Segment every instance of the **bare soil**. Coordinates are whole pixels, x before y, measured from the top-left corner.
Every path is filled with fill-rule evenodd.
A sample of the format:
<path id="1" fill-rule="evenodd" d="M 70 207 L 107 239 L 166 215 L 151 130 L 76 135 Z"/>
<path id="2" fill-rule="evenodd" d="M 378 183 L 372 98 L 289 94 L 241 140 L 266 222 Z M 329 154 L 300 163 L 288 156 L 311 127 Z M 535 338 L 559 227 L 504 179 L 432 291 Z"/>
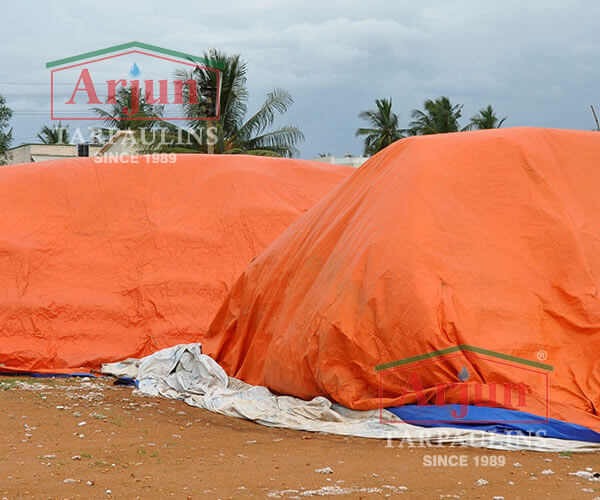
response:
<path id="1" fill-rule="evenodd" d="M 190 407 L 183 402 L 138 396 L 128 387 L 116 387 L 108 379 L 47 379 L 0 376 L 0 498 L 246 498 L 296 498 L 330 496 L 353 498 L 403 497 L 408 498 L 525 498 L 593 499 L 600 496 L 600 483 L 568 474 L 579 471 L 599 472 L 600 455 L 496 451 L 458 447 L 417 448 L 381 441 L 274 429 Z M 465 465 L 428 466 L 434 458 L 443 462 L 456 455 Z"/>

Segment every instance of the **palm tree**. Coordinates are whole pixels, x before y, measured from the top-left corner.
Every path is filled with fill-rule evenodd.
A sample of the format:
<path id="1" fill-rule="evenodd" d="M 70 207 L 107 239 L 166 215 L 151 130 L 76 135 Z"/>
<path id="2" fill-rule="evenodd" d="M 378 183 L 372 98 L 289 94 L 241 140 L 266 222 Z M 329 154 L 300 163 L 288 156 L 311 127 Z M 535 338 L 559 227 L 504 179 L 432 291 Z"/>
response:
<path id="1" fill-rule="evenodd" d="M 133 92 L 131 87 L 121 87 L 116 93 L 115 98 L 115 102 L 111 104 L 110 112 L 100 108 L 92 108 L 92 111 L 103 120 L 107 127 L 120 130 L 135 130 L 154 128 L 163 115 L 164 107 L 160 105 L 154 105 L 147 103 L 144 95 L 140 89 L 139 94 L 139 110 L 135 115 L 130 116 L 124 111 L 132 109 L 132 98 Z"/>
<path id="2" fill-rule="evenodd" d="M 209 127 L 214 127 L 213 134 L 216 138 L 216 143 L 210 150 L 215 153 L 243 153 L 257 155 L 292 157 L 299 152 L 294 146 L 305 138 L 299 127 L 287 125 L 271 130 L 277 114 L 285 114 L 293 103 L 292 95 L 286 90 L 277 88 L 268 93 L 262 107 L 246 119 L 248 94 L 246 83 L 247 65 L 240 55 L 228 55 L 213 48 L 205 55 L 206 59 L 222 64 L 219 95 L 220 111 L 218 120 L 197 120 L 197 118 L 214 112 L 214 102 L 200 99 L 197 105 L 185 98 L 189 89 L 184 88 L 184 103 L 181 107 L 188 120 L 188 129 L 184 135 L 205 138 L 209 136 Z M 197 67 L 192 70 L 177 70 L 174 77 L 183 80 L 194 79 L 203 93 L 214 91 L 217 87 L 216 72 Z M 195 140 L 191 144 L 167 149 L 172 151 L 207 152 L 208 146 Z"/>
<path id="3" fill-rule="evenodd" d="M 68 131 L 69 125 L 63 126 L 61 122 L 51 127 L 46 125 L 43 126 L 37 136 L 43 144 L 66 144 L 67 142 Z"/>
<path id="4" fill-rule="evenodd" d="M 488 104 L 488 106 L 479 110 L 477 114 L 472 117 L 469 125 L 468 126 L 469 129 L 475 129 L 479 130 L 488 129 L 500 128 L 507 118 L 507 117 L 500 119 L 497 117 L 495 112 L 492 106 Z"/>
<path id="5" fill-rule="evenodd" d="M 377 110 L 369 110 L 359 113 L 359 118 L 368 121 L 372 128 L 360 128 L 355 132 L 355 137 L 364 136 L 364 153 L 366 157 L 375 154 L 396 141 L 404 137 L 402 130 L 398 128 L 399 119 L 398 115 L 392 112 L 392 99 L 383 99 L 375 99 Z"/>
<path id="6" fill-rule="evenodd" d="M 412 111 L 411 115 L 413 120 L 410 125 L 409 133 L 412 135 L 427 135 L 431 134 L 455 132 L 459 131 L 459 125 L 458 121 L 461 117 L 463 105 L 452 105 L 448 97 L 442 96 L 434 100 L 429 99 L 424 102 L 423 111 L 416 109 Z"/>
<path id="7" fill-rule="evenodd" d="M 133 91 L 131 86 L 119 88 L 115 96 L 115 102 L 111 104 L 110 111 L 96 107 L 91 109 L 105 123 L 106 127 L 98 129 L 100 141 L 108 141 L 118 130 L 130 130 L 135 132 L 131 140 L 136 149 L 141 152 L 151 152 L 158 148 L 149 145 L 158 144 L 161 136 L 154 133 L 159 126 L 171 131 L 175 126 L 163 120 L 164 106 L 149 104 L 140 89 L 139 94 L 139 104 L 137 113 L 131 116 L 124 111 L 134 109 L 132 102 Z M 149 134 L 145 134 L 146 130 Z"/>

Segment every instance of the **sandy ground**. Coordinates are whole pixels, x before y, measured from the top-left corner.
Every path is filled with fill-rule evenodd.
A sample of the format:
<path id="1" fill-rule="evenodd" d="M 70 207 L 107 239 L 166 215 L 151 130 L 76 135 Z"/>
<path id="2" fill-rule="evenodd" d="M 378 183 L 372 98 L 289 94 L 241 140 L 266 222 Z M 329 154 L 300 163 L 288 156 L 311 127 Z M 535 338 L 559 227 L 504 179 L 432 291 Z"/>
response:
<path id="1" fill-rule="evenodd" d="M 18 377 L 0 377 L 0 421 L 1 425 L 0 498 L 245 498 L 296 498 L 330 496 L 353 498 L 403 497 L 408 498 L 527 498 L 600 498 L 600 481 L 568 474 L 600 471 L 600 454 L 544 454 L 536 452 L 504 452 L 456 447 L 416 448 L 380 441 L 274 429 L 190 407 L 182 402 L 138 396 L 128 387 L 119 387 L 104 379 L 38 379 Z M 430 466 L 434 456 L 451 457 L 465 465 Z"/>

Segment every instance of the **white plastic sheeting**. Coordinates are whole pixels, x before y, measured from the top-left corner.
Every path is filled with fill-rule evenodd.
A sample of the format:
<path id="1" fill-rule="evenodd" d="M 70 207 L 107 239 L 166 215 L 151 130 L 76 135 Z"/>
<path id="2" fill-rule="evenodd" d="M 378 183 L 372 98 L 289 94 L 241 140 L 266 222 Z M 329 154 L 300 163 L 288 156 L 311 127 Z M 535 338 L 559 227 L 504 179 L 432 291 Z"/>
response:
<path id="1" fill-rule="evenodd" d="M 200 344 L 187 344 L 165 349 L 140 360 L 129 359 L 122 362 L 103 365 L 102 373 L 120 377 L 131 377 L 137 379 L 139 391 L 144 395 L 183 400 L 189 405 L 233 417 L 248 419 L 262 425 L 290 429 L 369 438 L 389 439 L 388 446 L 414 446 L 461 445 L 511 450 L 564 451 L 600 451 L 600 443 L 593 443 L 555 439 L 535 436 L 507 435 L 466 429 L 446 428 L 425 428 L 401 422 L 393 423 L 381 423 L 379 410 L 371 411 L 353 411 L 321 397 L 307 401 L 289 396 L 276 396 L 263 386 L 252 386 L 227 375 L 221 367 L 209 356 L 202 354 Z M 383 420 L 397 420 L 395 416 L 384 410 Z"/>

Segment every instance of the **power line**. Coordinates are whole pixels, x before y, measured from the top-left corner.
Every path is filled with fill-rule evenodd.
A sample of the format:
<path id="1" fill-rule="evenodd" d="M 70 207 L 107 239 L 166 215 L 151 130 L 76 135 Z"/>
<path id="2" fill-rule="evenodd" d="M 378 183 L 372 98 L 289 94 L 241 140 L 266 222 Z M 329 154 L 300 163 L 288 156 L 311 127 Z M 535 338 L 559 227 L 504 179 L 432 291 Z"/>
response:
<path id="1" fill-rule="evenodd" d="M 48 98 L 48 95 L 42 95 L 24 94 L 14 95 L 10 96 L 9 94 L 4 94 L 5 97 L 18 98 Z M 109 95 L 99 95 L 98 93 L 98 98 L 101 99 L 107 99 Z M 54 98 L 61 97 L 72 97 L 69 95 L 55 95 Z M 167 94 L 168 99 L 169 98 L 174 98 L 174 94 Z"/>

